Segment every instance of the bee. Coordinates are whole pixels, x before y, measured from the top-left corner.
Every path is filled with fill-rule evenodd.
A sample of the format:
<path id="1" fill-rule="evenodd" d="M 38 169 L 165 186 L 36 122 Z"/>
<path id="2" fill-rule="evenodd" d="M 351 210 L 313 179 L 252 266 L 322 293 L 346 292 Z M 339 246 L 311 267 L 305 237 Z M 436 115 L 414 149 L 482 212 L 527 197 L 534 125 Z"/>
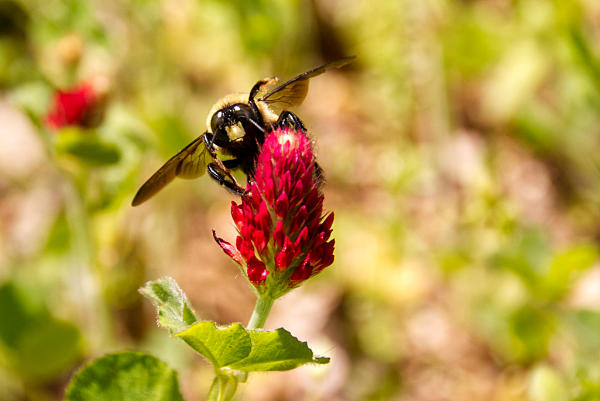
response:
<path id="1" fill-rule="evenodd" d="M 251 180 L 254 174 L 255 163 L 266 134 L 274 129 L 288 126 L 307 132 L 300 118 L 286 108 L 301 105 L 307 94 L 309 79 L 319 75 L 332 68 L 340 68 L 353 60 L 354 56 L 343 58 L 320 66 L 301 74 L 278 86 L 278 77 L 266 78 L 256 82 L 248 94 L 230 94 L 221 99 L 211 108 L 206 121 L 207 131 L 194 140 L 169 160 L 140 187 L 132 202 L 132 206 L 137 206 L 149 199 L 162 189 L 175 178 L 193 179 L 202 176 L 206 172 L 213 179 L 232 193 L 243 197 L 245 189 L 238 184 L 230 171 L 240 169 Z M 226 159 L 220 159 L 219 154 L 230 156 Z"/>

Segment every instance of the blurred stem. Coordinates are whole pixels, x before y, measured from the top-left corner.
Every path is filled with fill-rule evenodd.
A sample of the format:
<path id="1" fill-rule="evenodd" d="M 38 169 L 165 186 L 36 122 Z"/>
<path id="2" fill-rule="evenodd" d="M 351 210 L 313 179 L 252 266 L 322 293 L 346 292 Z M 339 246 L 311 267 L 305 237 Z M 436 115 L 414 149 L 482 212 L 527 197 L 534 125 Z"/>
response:
<path id="1" fill-rule="evenodd" d="M 72 259 L 70 275 L 68 282 L 69 288 L 77 300 L 79 319 L 85 323 L 85 333 L 93 351 L 105 348 L 109 341 L 110 326 L 109 313 L 102 297 L 100 285 L 100 277 L 94 266 L 95 247 L 93 242 L 89 216 L 86 208 L 84 195 L 89 172 L 85 169 L 79 177 L 62 167 L 51 136 L 40 121 L 32 120 L 39 130 L 48 155 L 56 168 L 64 185 L 63 189 L 65 198 L 64 210 L 73 239 L 72 250 Z"/>
<path id="2" fill-rule="evenodd" d="M 258 329 L 263 328 L 269 313 L 273 304 L 274 300 L 273 298 L 267 295 L 268 296 L 259 296 L 256 303 L 253 313 L 247 327 L 249 329 Z"/>
<path id="3" fill-rule="evenodd" d="M 72 285 L 80 308 L 81 318 L 86 324 L 88 339 L 93 349 L 101 349 L 106 346 L 109 341 L 109 329 L 110 325 L 108 312 L 102 296 L 99 272 L 94 268 L 95 248 L 91 230 L 89 218 L 84 200 L 85 184 L 87 180 L 87 171 L 84 172 L 80 180 L 63 171 L 66 183 L 65 196 L 66 194 L 65 210 L 69 226 L 73 234 L 73 256 Z"/>
<path id="4" fill-rule="evenodd" d="M 598 60 L 595 56 L 588 42 L 585 38 L 581 29 L 572 26 L 569 30 L 571 44 L 576 54 L 581 61 L 586 71 L 593 81 L 596 86 L 596 89 L 600 89 L 600 64 Z"/>

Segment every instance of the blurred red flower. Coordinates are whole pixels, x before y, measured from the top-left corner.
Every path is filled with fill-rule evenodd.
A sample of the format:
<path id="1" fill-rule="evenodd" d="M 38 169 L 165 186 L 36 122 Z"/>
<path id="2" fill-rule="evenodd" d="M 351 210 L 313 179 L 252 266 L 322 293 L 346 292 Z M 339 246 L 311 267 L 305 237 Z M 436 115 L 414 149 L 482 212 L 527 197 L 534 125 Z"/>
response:
<path id="1" fill-rule="evenodd" d="M 57 129 L 68 126 L 79 126 L 88 128 L 98 126 L 101 122 L 103 118 L 105 109 L 108 90 L 106 79 L 101 78 L 83 82 L 77 86 L 68 90 L 57 90 L 54 96 L 50 110 L 46 115 L 45 120 L 47 126 L 52 129 Z"/>
<path id="2" fill-rule="evenodd" d="M 243 197 L 240 204 L 232 202 L 231 214 L 239 233 L 234 246 L 215 235 L 216 241 L 229 256 L 242 267 L 244 273 L 259 293 L 268 293 L 275 299 L 333 263 L 334 240 L 329 240 L 332 232 L 333 213 L 323 216 L 323 197 L 319 189 L 319 179 L 316 174 L 314 157 L 309 140 L 303 132 L 290 128 L 277 130 L 267 135 L 258 158 L 254 180 L 247 185 L 248 194 Z"/>

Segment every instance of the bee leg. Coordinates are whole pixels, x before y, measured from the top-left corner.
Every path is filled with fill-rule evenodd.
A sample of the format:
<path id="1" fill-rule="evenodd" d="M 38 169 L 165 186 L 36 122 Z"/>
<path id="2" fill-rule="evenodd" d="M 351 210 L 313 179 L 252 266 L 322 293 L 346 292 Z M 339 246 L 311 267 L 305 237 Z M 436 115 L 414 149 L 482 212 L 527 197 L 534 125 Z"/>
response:
<path id="1" fill-rule="evenodd" d="M 324 176 L 323 171 L 319 164 L 315 162 L 314 165 L 315 169 L 314 172 L 317 184 L 318 187 L 322 187 L 325 181 L 325 177 Z"/>
<path id="2" fill-rule="evenodd" d="M 288 111 L 282 111 L 277 120 L 274 126 L 276 128 L 280 128 L 289 127 L 294 128 L 300 130 L 305 133 L 308 132 L 299 117 L 293 113 Z"/>
<path id="3" fill-rule="evenodd" d="M 223 166 L 227 169 L 229 170 L 234 169 L 240 166 L 241 162 L 241 160 L 237 159 L 230 159 L 222 161 Z"/>
<path id="4" fill-rule="evenodd" d="M 219 184 L 223 186 L 231 192 L 237 195 L 242 196 L 246 193 L 245 189 L 239 185 L 231 174 L 226 169 L 223 162 L 219 163 L 214 162 L 207 165 L 207 171 L 211 178 L 218 182 Z M 229 163 L 229 160 L 225 161 Z"/>
<path id="5" fill-rule="evenodd" d="M 220 147 L 224 147 L 228 145 L 228 142 L 221 141 L 212 134 L 208 132 L 205 132 L 203 136 L 203 140 L 205 145 L 212 154 L 215 150 L 211 146 L 216 145 Z"/>
<path id="6" fill-rule="evenodd" d="M 228 186 L 222 181 L 227 177 L 228 182 L 238 188 L 241 188 L 235 179 L 231 174 L 229 170 L 238 167 L 241 162 L 237 159 L 231 159 L 222 161 L 218 158 L 213 145 L 215 144 L 222 147 L 228 144 L 220 142 L 213 134 L 206 132 L 203 135 L 203 140 L 207 150 L 214 161 L 212 164 L 214 174 L 211 174 L 211 177 L 218 181 L 222 185 Z"/>

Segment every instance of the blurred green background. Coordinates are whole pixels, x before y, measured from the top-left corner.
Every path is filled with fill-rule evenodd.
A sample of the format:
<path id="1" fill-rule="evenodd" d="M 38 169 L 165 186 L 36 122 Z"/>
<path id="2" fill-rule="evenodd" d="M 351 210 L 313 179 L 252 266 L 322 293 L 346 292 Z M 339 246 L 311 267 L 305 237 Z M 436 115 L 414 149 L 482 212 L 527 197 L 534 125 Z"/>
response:
<path id="1" fill-rule="evenodd" d="M 291 372 L 252 375 L 236 396 L 241 400 L 600 400 L 600 266 L 597 258 L 600 223 L 600 2 L 596 0 L 130 0 L 76 1 L 0 0 L 0 400 L 60 400 L 71 374 L 86 361 L 109 352 L 132 349 L 154 353 L 178 370 L 185 399 L 202 400 L 213 376 L 209 366 L 155 324 L 154 309 L 136 291 L 145 281 L 169 274 L 177 279 L 202 317 L 224 323 L 248 320 L 255 299 L 235 267 L 212 240 L 211 228 L 230 241 L 235 235 L 228 208 L 234 197 L 207 178 L 175 182 L 141 207 L 129 207 L 135 191 L 164 161 L 205 130 L 205 117 L 212 104 L 226 93 L 247 92 L 258 79 L 275 75 L 285 79 L 325 62 L 347 55 L 358 56 L 353 65 L 313 78 L 305 104 L 295 110 L 309 128 L 326 177 L 325 206 L 335 212 L 336 262 L 319 276 L 277 302 L 266 328 L 285 327 L 319 353 L 332 357 L 330 365 L 304 367 Z M 48 131 L 42 123 L 56 88 L 68 88 L 100 74 L 113 85 L 103 124 L 96 128 Z"/>

